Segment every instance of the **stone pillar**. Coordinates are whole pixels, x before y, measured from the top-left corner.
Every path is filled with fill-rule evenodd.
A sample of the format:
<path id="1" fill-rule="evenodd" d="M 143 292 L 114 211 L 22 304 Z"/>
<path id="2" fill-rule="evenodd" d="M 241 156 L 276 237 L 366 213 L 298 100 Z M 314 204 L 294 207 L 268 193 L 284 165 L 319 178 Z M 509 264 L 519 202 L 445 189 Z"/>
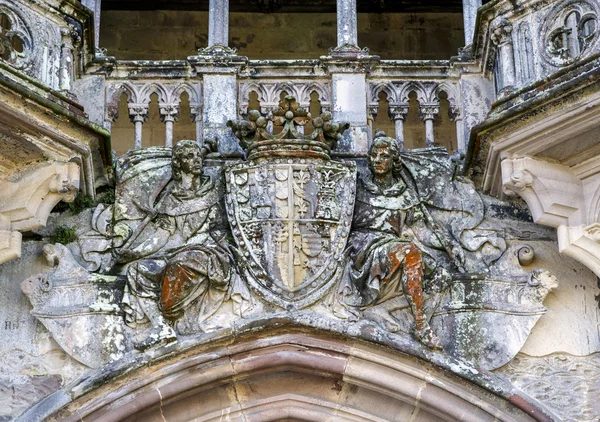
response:
<path id="1" fill-rule="evenodd" d="M 357 15 L 356 0 L 337 0 L 337 47 L 339 48 L 347 45 L 354 46 L 358 46 L 357 37 Z"/>
<path id="2" fill-rule="evenodd" d="M 516 80 L 512 34 L 512 24 L 507 20 L 502 18 L 493 25 L 491 29 L 491 39 L 498 49 L 497 61 L 496 66 L 499 66 L 499 73 L 502 78 L 499 88 L 500 94 L 515 87 Z"/>
<path id="3" fill-rule="evenodd" d="M 477 13 L 478 9 L 482 6 L 482 0 L 463 0 L 463 18 L 464 24 L 465 46 L 472 44 L 474 35 Z"/>
<path id="4" fill-rule="evenodd" d="M 72 27 L 61 29 L 61 39 L 62 37 L 61 54 L 59 72 L 59 90 L 64 91 L 71 91 L 72 85 L 75 75 L 75 71 L 74 62 L 75 58 L 74 54 L 75 46 L 79 39 L 78 34 L 74 31 Z"/>
<path id="5" fill-rule="evenodd" d="M 196 128 L 196 140 L 198 144 L 202 145 L 203 141 L 202 108 L 201 104 L 190 104 L 190 115 L 193 122 L 195 122 Z"/>
<path id="6" fill-rule="evenodd" d="M 456 105 L 451 103 L 450 105 L 449 116 L 451 121 L 455 122 L 456 127 L 457 143 L 457 151 L 460 153 L 466 153 L 466 149 L 464 131 L 463 117 L 462 114 Z"/>
<path id="7" fill-rule="evenodd" d="M 179 115 L 179 104 L 159 104 L 159 110 L 161 119 L 165 124 L 166 128 L 165 135 L 165 147 L 172 147 L 173 143 L 173 123 L 178 121 Z"/>
<path id="8" fill-rule="evenodd" d="M 333 105 L 332 110 L 333 120 L 339 122 L 348 122 L 351 126 L 345 134 L 343 139 L 338 144 L 339 151 L 357 154 L 366 154 L 368 150 L 371 133 L 368 125 L 367 116 L 367 91 L 366 73 L 332 73 L 332 101 Z M 345 68 L 352 69 L 350 65 Z"/>
<path id="9" fill-rule="evenodd" d="M 457 149 L 459 153 L 466 153 L 466 146 L 464 132 L 464 128 L 462 115 L 458 114 L 454 119 L 456 125 L 457 141 Z"/>
<path id="10" fill-rule="evenodd" d="M 201 123 L 197 123 L 197 136 L 203 140 L 207 138 L 217 138 L 218 152 L 225 155 L 244 155 L 237 140 L 225 123 L 231 119 L 236 119 L 238 115 L 237 97 L 237 75 L 239 68 L 247 63 L 247 57 L 237 55 L 237 50 L 228 47 L 228 22 L 229 4 L 228 0 L 210 0 L 209 7 L 209 33 L 208 48 L 199 49 L 197 56 L 187 57 L 199 77 L 203 77 L 203 93 Z"/>
<path id="11" fill-rule="evenodd" d="M 142 129 L 143 123 L 145 123 L 148 117 L 149 113 L 149 109 L 148 105 L 142 104 L 129 104 L 129 113 L 131 121 L 133 122 L 135 126 L 134 145 L 134 149 L 138 149 L 142 148 Z"/>
<path id="12" fill-rule="evenodd" d="M 406 116 L 408 113 L 408 104 L 404 103 L 405 104 L 389 104 L 389 117 L 394 121 L 395 125 L 395 137 L 401 150 L 405 150 L 404 139 L 404 123 Z"/>
<path id="13" fill-rule="evenodd" d="M 228 120 L 233 119 L 237 117 L 237 78 L 236 74 L 204 74 L 203 79 L 204 107 L 203 120 L 203 139 L 218 137 L 218 152 L 226 154 L 241 152 L 238 142 L 226 124 Z"/>
<path id="14" fill-rule="evenodd" d="M 358 47 L 357 34 L 357 15 L 356 0 L 337 0 L 337 47 L 329 49 L 329 55 L 338 58 L 351 58 L 368 57 L 369 54 L 368 49 L 362 49 Z"/>
<path id="15" fill-rule="evenodd" d="M 433 127 L 435 117 L 439 112 L 439 103 L 426 103 L 419 106 L 419 112 L 421 120 L 425 121 L 426 143 L 426 147 L 434 147 L 434 125 Z"/>
<path id="16" fill-rule="evenodd" d="M 94 46 L 97 50 L 99 48 L 100 28 L 101 4 L 101 0 L 82 0 L 82 4 L 92 11 L 94 14 Z"/>
<path id="17" fill-rule="evenodd" d="M 208 46 L 209 48 L 215 45 L 228 46 L 229 26 L 229 0 L 209 0 L 209 19 L 208 42 Z"/>
<path id="18" fill-rule="evenodd" d="M 367 124 L 369 129 L 370 133 L 373 134 L 374 128 L 373 129 L 374 122 L 378 113 L 379 104 L 377 103 L 370 103 L 368 106 Z"/>

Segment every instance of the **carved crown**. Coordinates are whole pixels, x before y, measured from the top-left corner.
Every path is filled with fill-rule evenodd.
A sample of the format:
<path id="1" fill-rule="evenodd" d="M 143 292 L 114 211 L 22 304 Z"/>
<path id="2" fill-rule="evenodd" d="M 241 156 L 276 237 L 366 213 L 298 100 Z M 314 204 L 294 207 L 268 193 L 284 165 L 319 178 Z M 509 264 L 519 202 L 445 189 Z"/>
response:
<path id="1" fill-rule="evenodd" d="M 349 128 L 349 123 L 337 123 L 332 121 L 332 114 L 324 111 L 320 116 L 313 118 L 308 110 L 300 105 L 293 96 L 287 96 L 265 116 L 257 110 L 250 110 L 245 119 L 227 121 L 227 125 L 231 127 L 241 146 L 245 151 L 249 160 L 267 156 L 272 157 L 313 157 L 329 159 L 331 150 L 335 148 L 344 131 Z M 305 135 L 299 129 L 309 123 L 310 121 L 314 129 L 311 134 Z M 274 133 L 269 132 L 270 122 L 273 128 L 281 127 L 281 131 Z"/>

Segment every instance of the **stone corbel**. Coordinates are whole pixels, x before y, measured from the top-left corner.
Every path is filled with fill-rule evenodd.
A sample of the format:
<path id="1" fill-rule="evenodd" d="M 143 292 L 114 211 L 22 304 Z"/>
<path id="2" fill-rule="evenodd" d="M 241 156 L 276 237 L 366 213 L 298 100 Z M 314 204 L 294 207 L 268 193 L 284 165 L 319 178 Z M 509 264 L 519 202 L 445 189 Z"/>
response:
<path id="1" fill-rule="evenodd" d="M 559 252 L 578 260 L 600 277 L 600 222 L 595 222 L 588 224 L 595 217 L 587 215 L 582 181 L 578 178 L 571 168 L 558 164 L 545 162 L 534 158 L 527 157 L 504 159 L 501 164 L 504 193 L 508 195 L 517 195 L 524 199 L 531 211 L 534 222 L 557 228 Z"/>
<path id="2" fill-rule="evenodd" d="M 45 226 L 48 216 L 56 204 L 62 200 L 69 202 L 73 201 L 76 193 L 79 189 L 80 175 L 80 168 L 76 163 L 56 162 L 42 164 L 23 172 L 17 180 L 0 180 L 0 264 L 9 260 L 19 258 L 21 254 L 21 232 L 35 229 Z"/>
<path id="3" fill-rule="evenodd" d="M 553 227 L 558 227 L 562 225 L 577 225 L 582 224 L 582 213 L 584 208 L 582 184 L 569 167 L 558 164 L 550 163 L 528 157 L 523 158 L 505 159 L 501 162 L 503 187 L 504 193 L 508 196 L 518 195 L 524 199 L 531 211 L 534 222 Z"/>

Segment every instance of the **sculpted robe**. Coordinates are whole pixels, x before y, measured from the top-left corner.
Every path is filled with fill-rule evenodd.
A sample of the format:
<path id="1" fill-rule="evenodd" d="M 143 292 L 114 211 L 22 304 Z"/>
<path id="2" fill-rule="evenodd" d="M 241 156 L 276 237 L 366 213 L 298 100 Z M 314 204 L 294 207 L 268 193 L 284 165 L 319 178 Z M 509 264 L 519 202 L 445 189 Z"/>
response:
<path id="1" fill-rule="evenodd" d="M 194 191 L 181 192 L 174 189 L 160 202 L 157 219 L 142 232 L 146 238 L 161 234 L 168 233 L 168 239 L 165 244 L 146 258 L 129 265 L 127 272 L 127 285 L 123 302 L 127 323 L 132 324 L 146 318 L 137 298 L 148 299 L 159 302 L 161 310 L 168 319 L 177 319 L 184 309 L 196 301 L 200 304 L 199 319 L 204 320 L 216 311 L 225 298 L 232 275 L 231 256 L 226 240 L 227 230 L 226 214 L 220 203 L 220 197 L 212 179 L 204 177 L 199 187 Z"/>
<path id="2" fill-rule="evenodd" d="M 352 263 L 350 275 L 352 282 L 361 294 L 364 306 L 374 305 L 385 301 L 409 291 L 418 291 L 417 283 L 423 285 L 435 278 L 447 279 L 450 275 L 438 268 L 434 260 L 410 227 L 417 224 L 425 226 L 424 217 L 420 200 L 415 190 L 400 179 L 388 189 L 382 189 L 368 179 L 361 179 L 358 187 L 352 229 L 349 240 L 348 254 Z"/>

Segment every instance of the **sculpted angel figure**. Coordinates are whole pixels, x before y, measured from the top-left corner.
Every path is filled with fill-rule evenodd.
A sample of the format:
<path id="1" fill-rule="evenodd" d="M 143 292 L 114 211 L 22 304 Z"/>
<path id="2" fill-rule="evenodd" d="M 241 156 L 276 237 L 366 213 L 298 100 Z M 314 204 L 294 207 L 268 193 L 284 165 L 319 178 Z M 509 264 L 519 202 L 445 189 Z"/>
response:
<path id="1" fill-rule="evenodd" d="M 401 329 L 391 313 L 376 306 L 404 294 L 414 318 L 414 336 L 429 348 L 440 348 L 440 339 L 431 331 L 425 309 L 425 289 L 440 290 L 450 281 L 450 274 L 436 263 L 429 251 L 436 249 L 450 253 L 458 262 L 462 259 L 460 247 L 456 245 L 436 227 L 421 199 L 409 174 L 404 168 L 396 140 L 386 137 L 375 138 L 367 155 L 370 174 L 359 182 L 348 252 L 352 263 L 350 273 L 351 280 L 359 292 L 364 316 L 378 322 L 391 332 Z"/>
<path id="2" fill-rule="evenodd" d="M 140 350 L 159 344 L 174 341 L 177 335 L 168 320 L 175 321 L 192 303 L 199 307 L 198 316 L 200 320 L 208 318 L 217 310 L 224 300 L 233 274 L 231 253 L 227 241 L 228 227 L 219 192 L 212 178 L 203 174 L 203 160 L 208 151 L 191 140 L 177 142 L 172 151 L 172 180 L 167 184 L 152 210 L 120 251 L 118 260 L 126 266 L 127 282 L 122 306 L 125 312 L 128 325 L 149 320 L 152 326 L 144 339 L 133 345 Z"/>

